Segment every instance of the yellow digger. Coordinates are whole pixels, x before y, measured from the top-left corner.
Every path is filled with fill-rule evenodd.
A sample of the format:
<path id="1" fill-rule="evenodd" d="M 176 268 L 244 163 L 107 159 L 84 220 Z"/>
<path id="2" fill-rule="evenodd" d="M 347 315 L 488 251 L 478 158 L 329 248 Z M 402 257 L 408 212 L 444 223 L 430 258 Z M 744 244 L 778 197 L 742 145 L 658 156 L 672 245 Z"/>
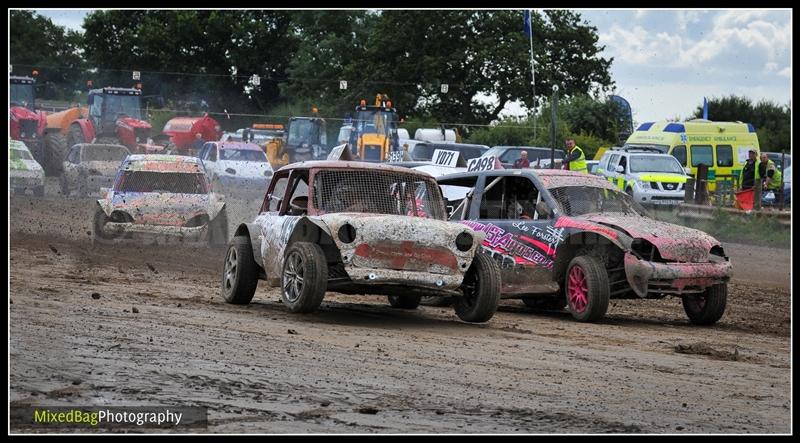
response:
<path id="1" fill-rule="evenodd" d="M 290 117 L 283 138 L 276 138 L 268 142 L 265 149 L 269 160 L 273 168 L 276 169 L 290 163 L 303 161 L 324 159 L 327 154 L 327 134 L 326 121 L 318 116 L 318 108 L 312 108 L 312 117 Z"/>
<path id="2" fill-rule="evenodd" d="M 392 103 L 385 94 L 377 94 L 374 105 L 368 106 L 366 100 L 362 99 L 355 109 L 355 118 L 352 123 L 353 127 L 350 140 L 351 144 L 356 150 L 355 154 L 361 161 L 376 162 L 383 162 L 388 160 L 390 152 L 399 150 L 398 117 L 396 109 L 392 107 Z"/>

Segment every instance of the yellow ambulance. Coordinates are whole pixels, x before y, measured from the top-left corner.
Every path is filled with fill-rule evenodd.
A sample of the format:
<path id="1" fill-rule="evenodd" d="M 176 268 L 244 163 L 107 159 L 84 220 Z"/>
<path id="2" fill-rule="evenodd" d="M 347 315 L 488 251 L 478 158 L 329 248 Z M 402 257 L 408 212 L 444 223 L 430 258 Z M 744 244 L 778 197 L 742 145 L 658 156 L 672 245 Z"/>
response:
<path id="1" fill-rule="evenodd" d="M 752 124 L 739 122 L 717 122 L 701 119 L 694 119 L 683 122 L 649 122 L 641 124 L 627 140 L 623 148 L 647 147 L 654 148 L 676 157 L 683 166 L 691 169 L 691 175 L 696 176 L 698 165 L 705 164 L 709 166 L 709 190 L 713 192 L 716 188 L 716 182 L 736 177 L 735 182 L 740 182 L 741 171 L 748 157 L 748 151 L 752 149 L 758 152 L 760 150 L 756 132 Z"/>

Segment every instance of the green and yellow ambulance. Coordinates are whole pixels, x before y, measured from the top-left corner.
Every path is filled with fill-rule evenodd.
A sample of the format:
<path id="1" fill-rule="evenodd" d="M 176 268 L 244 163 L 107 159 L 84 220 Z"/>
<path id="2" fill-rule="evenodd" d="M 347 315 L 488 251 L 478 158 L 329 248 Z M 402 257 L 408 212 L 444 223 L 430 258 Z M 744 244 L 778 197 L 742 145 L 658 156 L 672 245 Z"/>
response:
<path id="1" fill-rule="evenodd" d="M 696 176 L 698 165 L 705 164 L 709 166 L 709 191 L 715 191 L 717 181 L 739 179 L 742 169 L 748 157 L 748 151 L 752 149 L 759 151 L 759 144 L 755 128 L 750 123 L 734 122 L 717 122 L 701 119 L 695 119 L 684 122 L 649 122 L 641 124 L 627 140 L 624 147 L 629 148 L 644 147 L 657 149 L 662 152 L 670 154 L 677 158 L 682 166 L 690 168 L 692 176 Z"/>

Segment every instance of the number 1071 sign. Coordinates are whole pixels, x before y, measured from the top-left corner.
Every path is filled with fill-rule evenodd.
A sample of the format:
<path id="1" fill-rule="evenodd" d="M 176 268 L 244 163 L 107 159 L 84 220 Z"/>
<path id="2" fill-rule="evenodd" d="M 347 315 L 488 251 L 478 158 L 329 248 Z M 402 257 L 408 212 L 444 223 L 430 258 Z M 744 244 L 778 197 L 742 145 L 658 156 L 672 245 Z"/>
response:
<path id="1" fill-rule="evenodd" d="M 490 156 L 488 157 L 484 157 L 474 158 L 470 160 L 467 166 L 467 172 L 484 171 L 491 170 L 495 169 L 496 157 L 494 156 Z"/>

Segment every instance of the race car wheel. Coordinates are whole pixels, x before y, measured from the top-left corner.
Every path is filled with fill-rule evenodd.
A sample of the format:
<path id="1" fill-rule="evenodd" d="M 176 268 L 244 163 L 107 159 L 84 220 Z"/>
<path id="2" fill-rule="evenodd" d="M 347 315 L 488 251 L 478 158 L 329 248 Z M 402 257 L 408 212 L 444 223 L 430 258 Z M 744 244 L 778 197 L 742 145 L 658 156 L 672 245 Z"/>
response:
<path id="1" fill-rule="evenodd" d="M 402 309 L 407 309 L 411 310 L 416 309 L 419 305 L 422 297 L 418 295 L 409 295 L 395 296 L 391 295 L 387 297 L 390 304 L 393 308 Z"/>
<path id="2" fill-rule="evenodd" d="M 94 235 L 94 239 L 99 240 L 112 240 L 116 238 L 121 235 L 113 234 L 109 234 L 105 233 L 103 229 L 106 223 L 110 221 L 110 218 L 98 207 L 95 214 L 93 226 Z"/>
<path id="3" fill-rule="evenodd" d="M 461 288 L 464 295 L 453 298 L 453 306 L 458 317 L 462 320 L 468 322 L 486 322 L 493 316 L 497 309 L 500 297 L 500 270 L 495 261 L 485 254 L 476 254 L 469 269 L 466 273 Z"/>
<path id="4" fill-rule="evenodd" d="M 227 303 L 236 304 L 249 304 L 253 297 L 257 286 L 258 269 L 253 257 L 252 247 L 248 236 L 236 236 L 230 241 L 225 258 L 222 279 L 222 295 Z"/>
<path id="5" fill-rule="evenodd" d="M 594 257 L 583 255 L 573 258 L 567 269 L 565 285 L 567 302 L 569 311 L 575 319 L 581 322 L 590 322 L 595 321 L 603 317 L 608 309 L 610 288 L 607 272 L 601 261 Z"/>
<path id="6" fill-rule="evenodd" d="M 723 315 L 726 307 L 727 295 L 727 284 L 718 284 L 710 287 L 701 294 L 696 294 L 686 295 L 682 297 L 684 309 L 691 323 L 698 325 L 711 325 L 717 322 Z"/>
<path id="7" fill-rule="evenodd" d="M 309 313 L 315 311 L 321 303 L 326 291 L 328 270 L 325 256 L 320 246 L 314 243 L 302 242 L 295 242 L 287 251 L 284 258 L 281 287 L 282 291 L 282 300 L 292 313 Z"/>

